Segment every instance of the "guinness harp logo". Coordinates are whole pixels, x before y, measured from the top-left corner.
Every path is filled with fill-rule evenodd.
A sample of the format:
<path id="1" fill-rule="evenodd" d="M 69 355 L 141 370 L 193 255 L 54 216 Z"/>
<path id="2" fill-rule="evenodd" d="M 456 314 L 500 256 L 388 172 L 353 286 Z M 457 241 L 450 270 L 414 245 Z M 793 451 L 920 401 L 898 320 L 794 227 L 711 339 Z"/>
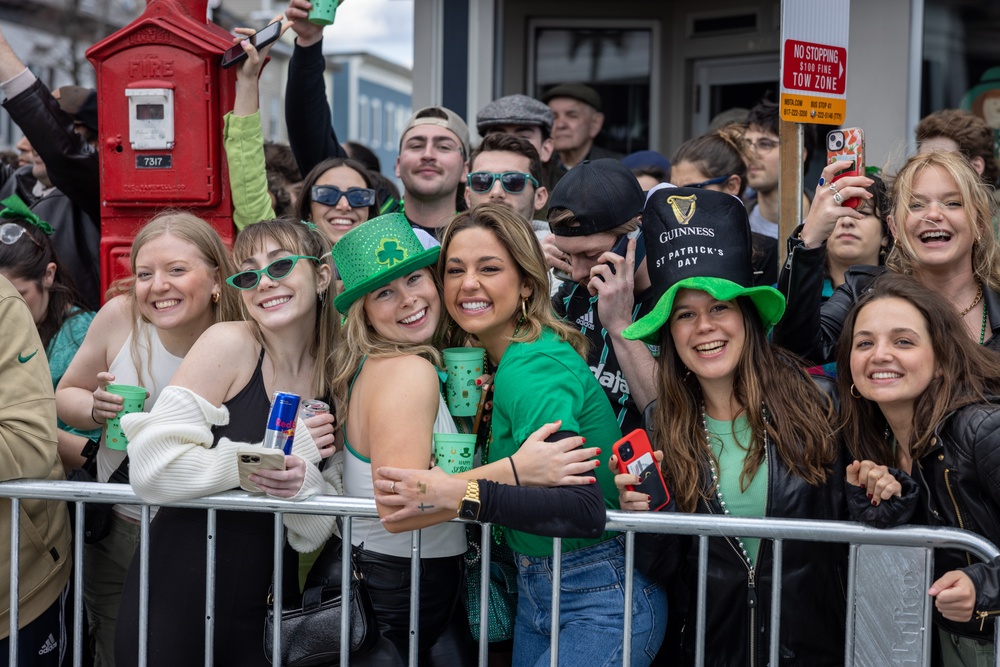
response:
<path id="1" fill-rule="evenodd" d="M 682 196 L 675 195 L 667 198 L 667 203 L 671 206 L 674 215 L 680 224 L 686 225 L 693 216 L 696 210 L 696 195 Z"/>

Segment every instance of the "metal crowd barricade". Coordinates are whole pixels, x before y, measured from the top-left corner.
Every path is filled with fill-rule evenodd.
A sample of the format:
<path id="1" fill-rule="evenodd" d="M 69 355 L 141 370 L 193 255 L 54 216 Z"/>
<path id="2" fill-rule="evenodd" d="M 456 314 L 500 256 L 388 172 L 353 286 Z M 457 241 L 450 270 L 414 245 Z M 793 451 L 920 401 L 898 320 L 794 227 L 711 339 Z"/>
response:
<path id="1" fill-rule="evenodd" d="M 910 526 L 888 530 L 870 528 L 857 523 L 609 511 L 607 529 L 624 533 L 626 545 L 623 635 L 623 666 L 630 666 L 635 533 L 640 532 L 698 536 L 699 563 L 697 578 L 698 601 L 694 613 L 696 637 L 696 664 L 701 667 L 704 663 L 708 539 L 728 536 L 772 539 L 774 550 L 769 664 L 778 664 L 781 608 L 781 573 L 785 540 L 849 543 L 851 547 L 848 577 L 848 609 L 845 665 L 859 667 L 876 662 L 855 659 L 853 648 L 855 611 L 879 602 L 858 587 L 859 569 L 870 567 L 908 567 L 922 560 L 929 568 L 934 548 L 956 548 L 985 561 L 1000 555 L 998 548 L 974 533 L 957 529 Z M 85 502 L 142 505 L 140 560 L 140 640 L 138 664 L 143 667 L 147 664 L 149 521 L 149 508 L 125 485 L 69 482 L 17 481 L 0 483 L 0 497 L 11 498 L 10 664 L 17 663 L 19 500 L 27 497 L 75 502 L 74 571 L 73 665 L 82 665 L 83 510 Z M 171 505 L 208 510 L 205 643 L 205 666 L 213 664 L 216 511 L 221 510 L 269 512 L 274 515 L 275 552 L 274 615 L 280 618 L 283 544 L 282 513 L 335 515 L 343 517 L 343 541 L 349 545 L 353 517 L 377 517 L 373 499 L 325 496 L 294 502 L 232 491 Z M 490 555 L 490 524 L 481 524 L 482 550 L 479 644 L 479 666 L 487 663 L 488 583 Z M 410 632 L 409 665 L 417 665 L 420 563 L 414 557 L 411 567 Z M 554 542 L 552 627 L 558 627 L 561 565 L 561 539 Z M 929 601 L 922 615 L 906 609 L 905 622 L 914 626 L 926 649 L 931 631 Z M 550 638 L 550 665 L 559 665 L 559 633 Z M 272 660 L 276 665 L 281 652 L 279 625 L 275 623 Z M 349 614 L 342 614 L 341 646 L 349 645 Z M 350 581 L 351 558 L 343 559 L 342 581 Z M 420 533 L 413 533 L 412 554 L 420 553 Z M 343 608 L 348 610 L 350 586 L 342 586 Z M 909 559 L 896 559 L 901 552 L 878 550 L 909 548 Z M 1000 625 L 995 625 L 995 648 L 1000 646 Z M 349 665 L 349 655 L 342 652 L 340 665 Z M 928 582 L 914 579 L 915 591 Z M 1000 654 L 994 654 L 994 666 L 1000 667 Z M 882 647 L 891 652 L 898 647 Z"/>

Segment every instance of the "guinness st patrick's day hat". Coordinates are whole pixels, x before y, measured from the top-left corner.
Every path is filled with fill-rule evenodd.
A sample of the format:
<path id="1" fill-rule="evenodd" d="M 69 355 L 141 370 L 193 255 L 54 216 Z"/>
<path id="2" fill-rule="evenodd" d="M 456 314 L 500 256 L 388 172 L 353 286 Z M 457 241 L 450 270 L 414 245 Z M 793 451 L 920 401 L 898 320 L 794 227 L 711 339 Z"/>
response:
<path id="1" fill-rule="evenodd" d="M 653 310 L 624 330 L 623 338 L 654 344 L 659 343 L 659 329 L 669 321 L 676 292 L 683 288 L 705 291 L 716 299 L 726 301 L 745 295 L 753 302 L 767 330 L 780 320 L 785 308 L 785 300 L 782 294 L 770 286 L 754 286 L 751 247 L 751 231 L 745 206 L 738 198 L 725 193 L 695 188 L 675 188 L 665 187 L 652 192 L 643 211 L 642 228 L 647 251 L 647 267 L 652 285 L 663 292 Z"/>

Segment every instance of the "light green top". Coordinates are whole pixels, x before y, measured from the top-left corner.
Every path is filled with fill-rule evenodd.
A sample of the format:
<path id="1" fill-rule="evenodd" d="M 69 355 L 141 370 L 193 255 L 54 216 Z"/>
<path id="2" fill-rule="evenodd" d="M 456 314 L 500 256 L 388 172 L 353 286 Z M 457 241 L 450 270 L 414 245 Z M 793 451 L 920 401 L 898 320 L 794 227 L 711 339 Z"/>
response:
<path id="1" fill-rule="evenodd" d="M 259 111 L 249 116 L 235 116 L 231 111 L 224 116 L 224 146 L 229 169 L 229 175 L 233 205 L 233 222 L 239 231 L 258 221 L 274 219 L 275 215 L 268 188 L 263 145 L 263 135 Z"/>
<path id="2" fill-rule="evenodd" d="M 766 517 L 767 491 L 767 464 L 766 460 L 757 471 L 746 490 L 740 489 L 740 479 L 752 431 L 747 418 L 744 413 L 734 421 L 719 421 L 706 416 L 706 424 L 713 453 L 718 461 L 719 477 L 719 488 L 730 514 L 734 516 L 747 517 Z M 755 538 L 741 538 L 752 562 L 756 565 L 760 540 Z"/>

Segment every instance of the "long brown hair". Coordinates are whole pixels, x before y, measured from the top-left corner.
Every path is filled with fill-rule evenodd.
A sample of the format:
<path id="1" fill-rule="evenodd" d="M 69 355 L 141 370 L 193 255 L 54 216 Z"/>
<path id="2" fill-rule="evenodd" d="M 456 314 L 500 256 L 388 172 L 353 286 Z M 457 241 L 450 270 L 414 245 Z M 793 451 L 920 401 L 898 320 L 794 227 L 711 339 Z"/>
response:
<path id="1" fill-rule="evenodd" d="M 836 455 L 833 424 L 835 419 L 832 401 L 812 381 L 799 362 L 788 353 L 768 343 L 763 325 L 753 303 L 744 296 L 735 299 L 742 314 L 746 336 L 734 379 L 734 400 L 741 407 L 737 415 L 745 414 L 753 433 L 740 478 L 741 488 L 746 489 L 764 460 L 764 433 L 770 439 L 778 456 L 792 474 L 813 485 L 823 484 Z M 666 481 L 682 512 L 695 512 L 699 498 L 708 499 L 715 490 L 704 478 L 710 455 L 703 420 L 703 398 L 697 377 L 685 368 L 677 352 L 668 323 L 661 327 L 658 400 L 653 416 L 657 447 L 665 453 L 661 467 Z"/>
<path id="2" fill-rule="evenodd" d="M 951 412 L 963 406 L 1000 396 L 1000 356 L 978 344 L 970 338 L 952 305 L 936 292 L 911 277 L 887 273 L 877 279 L 870 290 L 862 295 L 848 316 L 840 337 L 837 350 L 838 386 L 841 402 L 841 432 L 856 459 L 892 466 L 896 464 L 891 442 L 886 435 L 887 423 L 877 403 L 855 395 L 850 363 L 855 325 L 860 311 L 879 300 L 894 298 L 908 302 L 920 312 L 926 322 L 938 371 L 914 404 L 914 412 L 909 451 L 915 460 L 928 451 L 935 427 Z"/>
<path id="3" fill-rule="evenodd" d="M 588 341 L 582 334 L 554 315 L 550 299 L 548 271 L 537 237 L 529 224 L 510 208 L 492 204 L 480 204 L 472 209 L 455 215 L 447 224 L 441 242 L 441 248 L 437 269 L 438 275 L 443 276 L 446 269 L 447 251 L 456 234 L 466 229 L 481 228 L 490 231 L 512 256 L 521 278 L 527 282 L 531 289 L 531 294 L 524 303 L 525 320 L 520 326 L 518 342 L 532 342 L 538 339 L 544 329 L 551 329 L 563 340 L 569 342 L 585 360 L 588 349 Z"/>
<path id="4" fill-rule="evenodd" d="M 73 279 L 59 259 L 49 236 L 38 227 L 25 220 L 10 218 L 0 218 L 0 224 L 15 224 L 24 228 L 24 236 L 11 244 L 0 244 L 0 273 L 10 278 L 34 282 L 40 292 L 48 292 L 48 302 L 42 321 L 35 323 L 43 345 L 46 349 L 68 319 L 89 310 L 75 286 Z M 50 264 L 54 264 L 56 268 L 51 286 L 46 287 L 44 281 Z"/>

